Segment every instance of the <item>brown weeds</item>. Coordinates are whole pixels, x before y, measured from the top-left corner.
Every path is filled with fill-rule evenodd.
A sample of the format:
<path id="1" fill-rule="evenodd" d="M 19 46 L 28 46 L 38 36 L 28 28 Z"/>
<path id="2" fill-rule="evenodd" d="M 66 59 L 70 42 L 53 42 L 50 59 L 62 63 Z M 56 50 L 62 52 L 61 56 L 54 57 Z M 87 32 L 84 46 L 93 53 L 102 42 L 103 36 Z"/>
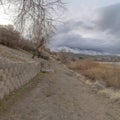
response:
<path id="1" fill-rule="evenodd" d="M 75 61 L 67 62 L 69 64 L 67 64 L 69 68 L 81 73 L 81 74 L 94 81 L 99 80 L 106 82 L 109 87 L 111 87 L 120 88 L 120 66 L 116 66 L 115 64 L 111 64 L 101 63 L 95 61 L 89 60 L 79 60 Z"/>

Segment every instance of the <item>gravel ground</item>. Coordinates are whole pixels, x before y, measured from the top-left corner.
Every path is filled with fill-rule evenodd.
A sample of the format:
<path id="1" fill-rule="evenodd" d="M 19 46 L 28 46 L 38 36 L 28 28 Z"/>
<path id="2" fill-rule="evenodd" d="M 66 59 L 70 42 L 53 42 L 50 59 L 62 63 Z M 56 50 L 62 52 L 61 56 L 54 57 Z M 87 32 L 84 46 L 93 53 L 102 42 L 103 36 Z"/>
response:
<path id="1" fill-rule="evenodd" d="M 82 78 L 78 79 L 75 74 L 71 71 L 70 71 L 64 66 L 60 64 L 53 60 L 52 65 L 52 66 L 55 71 L 54 73 L 47 73 L 38 75 L 34 80 L 34 81 L 25 86 L 25 88 L 21 90 L 16 92 L 15 94 L 18 94 L 16 99 L 10 98 L 13 104 L 5 110 L 1 111 L 0 116 L 0 120 L 120 120 L 120 105 L 114 103 L 109 100 L 109 99 L 95 93 L 90 86 L 87 85 L 82 82 Z"/>

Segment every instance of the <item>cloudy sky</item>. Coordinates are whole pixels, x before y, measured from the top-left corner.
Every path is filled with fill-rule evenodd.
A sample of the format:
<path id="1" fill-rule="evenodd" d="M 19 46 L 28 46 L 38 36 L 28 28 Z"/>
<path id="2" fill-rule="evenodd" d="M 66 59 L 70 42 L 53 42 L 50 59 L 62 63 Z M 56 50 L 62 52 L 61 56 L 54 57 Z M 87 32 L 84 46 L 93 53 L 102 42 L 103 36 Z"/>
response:
<path id="1" fill-rule="evenodd" d="M 62 17 L 63 23 L 59 23 L 57 26 L 58 29 L 52 41 L 51 46 L 54 50 L 56 50 L 64 48 L 68 48 L 80 50 L 90 50 L 102 52 L 117 54 L 120 54 L 120 0 L 63 0 L 67 3 L 66 7 L 69 9 L 65 11 Z"/>
<path id="2" fill-rule="evenodd" d="M 61 23 L 57 23 L 57 28 L 56 35 L 52 38 L 50 46 L 53 50 L 69 49 L 75 51 L 75 52 L 81 50 L 94 51 L 110 53 L 116 54 L 120 54 L 120 0 L 63 0 L 66 4 L 66 6 L 67 10 L 66 10 L 59 15 L 60 21 L 64 21 Z M 7 24 L 11 23 L 10 19 L 7 14 L 3 13 L 6 11 L 0 9 L 1 13 L 0 18 L 0 24 Z"/>

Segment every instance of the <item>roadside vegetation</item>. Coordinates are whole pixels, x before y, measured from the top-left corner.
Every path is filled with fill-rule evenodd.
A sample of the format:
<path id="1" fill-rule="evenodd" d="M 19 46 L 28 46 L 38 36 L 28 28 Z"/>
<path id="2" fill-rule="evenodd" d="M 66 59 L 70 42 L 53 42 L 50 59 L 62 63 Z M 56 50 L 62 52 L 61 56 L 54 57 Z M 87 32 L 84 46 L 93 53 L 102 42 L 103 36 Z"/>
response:
<path id="1" fill-rule="evenodd" d="M 99 80 L 107 83 L 107 86 L 110 87 L 120 88 L 120 66 L 112 65 L 101 63 L 96 62 L 91 60 L 77 60 L 79 61 L 74 61 L 68 62 L 67 66 L 71 69 L 75 70 L 75 71 L 79 72 L 86 77 L 93 81 Z"/>
<path id="2" fill-rule="evenodd" d="M 65 56 L 62 56 L 60 60 L 62 61 L 62 63 L 66 64 L 68 68 L 69 68 L 77 72 L 82 74 L 83 75 L 87 78 L 93 81 L 93 82 L 96 81 L 102 81 L 106 83 L 107 87 L 109 87 L 120 88 L 120 66 L 113 64 L 115 63 L 111 64 L 102 63 L 89 59 L 85 59 L 81 60 L 77 59 L 72 59 L 68 58 L 70 59 L 65 58 Z"/>
<path id="3" fill-rule="evenodd" d="M 32 40 L 26 39 L 22 37 L 21 33 L 14 29 L 15 28 L 11 25 L 0 25 L 0 44 L 13 48 L 17 48 L 22 49 L 27 51 L 32 52 L 35 50 L 35 45 Z"/>

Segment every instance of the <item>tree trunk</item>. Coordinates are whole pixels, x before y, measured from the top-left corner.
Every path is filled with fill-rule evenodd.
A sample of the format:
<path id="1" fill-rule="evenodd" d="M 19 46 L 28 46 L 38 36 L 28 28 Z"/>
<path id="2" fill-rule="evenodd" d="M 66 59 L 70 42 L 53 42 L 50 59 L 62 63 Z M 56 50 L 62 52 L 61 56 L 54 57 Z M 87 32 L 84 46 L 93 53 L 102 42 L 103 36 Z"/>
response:
<path id="1" fill-rule="evenodd" d="M 39 55 L 42 51 L 42 49 L 43 51 L 45 47 L 44 46 L 45 42 L 44 44 L 44 40 L 43 37 L 40 43 L 37 47 L 35 51 L 35 54 L 34 52 L 32 57 L 34 60 L 35 56 L 39 56 Z"/>

